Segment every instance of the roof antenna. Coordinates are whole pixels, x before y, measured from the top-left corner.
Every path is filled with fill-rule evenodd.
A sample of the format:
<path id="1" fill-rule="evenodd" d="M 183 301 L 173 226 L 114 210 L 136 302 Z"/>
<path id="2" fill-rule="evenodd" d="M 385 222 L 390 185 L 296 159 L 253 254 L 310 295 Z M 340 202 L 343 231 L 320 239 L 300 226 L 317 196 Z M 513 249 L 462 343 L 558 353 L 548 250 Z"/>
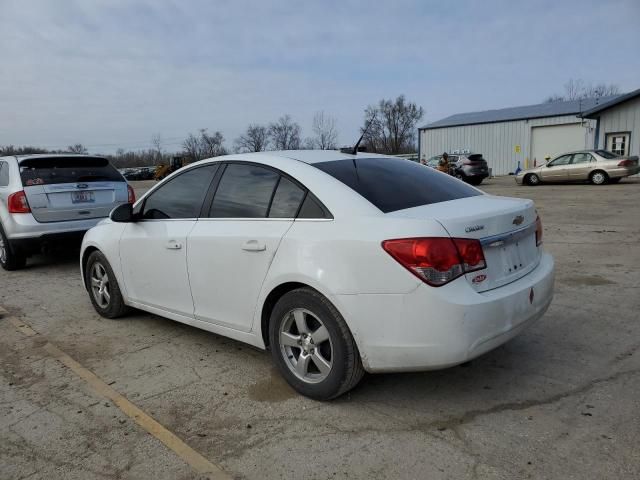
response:
<path id="1" fill-rule="evenodd" d="M 357 155 L 359 145 L 363 139 L 364 136 L 367 132 L 370 126 L 375 118 L 375 115 L 373 115 L 367 124 L 360 137 L 356 143 L 352 148 L 350 147 L 344 147 L 340 149 L 340 153 L 345 153 L 353 155 Z"/>

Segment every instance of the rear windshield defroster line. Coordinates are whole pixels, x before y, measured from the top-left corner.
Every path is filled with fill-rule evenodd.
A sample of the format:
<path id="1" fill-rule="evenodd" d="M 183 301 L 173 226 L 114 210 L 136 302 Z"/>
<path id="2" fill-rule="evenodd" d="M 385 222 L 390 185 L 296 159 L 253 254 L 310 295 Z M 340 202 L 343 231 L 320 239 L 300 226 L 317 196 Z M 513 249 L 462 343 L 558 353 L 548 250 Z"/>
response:
<path id="1" fill-rule="evenodd" d="M 96 157 L 45 157 L 43 158 L 34 158 L 25 160 L 20 163 L 20 173 L 23 186 L 46 185 L 68 183 L 104 181 L 114 181 L 123 182 L 124 180 L 120 173 L 104 158 Z"/>
<path id="2" fill-rule="evenodd" d="M 444 175 L 430 168 L 405 159 L 384 157 L 372 157 L 340 160 L 316 163 L 312 165 L 332 176 L 355 191 L 383 212 L 387 213 L 414 207 L 481 195 L 479 191 L 451 177 Z"/>

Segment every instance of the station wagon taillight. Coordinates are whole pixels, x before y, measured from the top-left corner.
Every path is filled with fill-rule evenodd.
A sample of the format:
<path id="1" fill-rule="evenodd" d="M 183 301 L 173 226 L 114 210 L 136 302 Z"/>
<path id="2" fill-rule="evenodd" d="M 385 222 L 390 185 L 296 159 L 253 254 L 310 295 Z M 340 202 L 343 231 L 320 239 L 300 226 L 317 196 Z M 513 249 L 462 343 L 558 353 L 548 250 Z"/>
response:
<path id="1" fill-rule="evenodd" d="M 19 191 L 9 195 L 7 203 L 9 213 L 30 213 L 31 211 L 24 191 Z"/>
<path id="2" fill-rule="evenodd" d="M 428 237 L 426 238 L 414 238 L 387 240 L 382 242 L 383 249 L 408 270 L 430 286 L 441 286 L 467 273 L 486 268 L 486 264 L 480 240 L 440 237 Z"/>
<path id="3" fill-rule="evenodd" d="M 135 193 L 132 187 L 128 184 L 127 183 L 128 195 L 128 203 L 132 204 L 135 203 L 136 199 Z"/>

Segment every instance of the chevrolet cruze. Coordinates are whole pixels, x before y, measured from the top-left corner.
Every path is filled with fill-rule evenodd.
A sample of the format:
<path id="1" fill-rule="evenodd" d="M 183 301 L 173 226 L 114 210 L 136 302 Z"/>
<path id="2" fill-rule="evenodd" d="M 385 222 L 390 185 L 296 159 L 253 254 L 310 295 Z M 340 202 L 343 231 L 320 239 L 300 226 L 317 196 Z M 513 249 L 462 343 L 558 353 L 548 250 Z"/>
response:
<path id="1" fill-rule="evenodd" d="M 131 306 L 269 350 L 282 376 L 300 393 L 316 399 L 332 399 L 354 387 L 366 372 L 416 371 L 443 368 L 466 362 L 508 341 L 545 313 L 553 297 L 554 261 L 542 248 L 542 226 L 532 201 L 488 195 L 452 177 L 407 160 L 364 153 L 351 154 L 334 151 L 285 151 L 223 156 L 194 163 L 172 174 L 134 203 L 116 207 L 109 218 L 87 232 L 81 250 L 82 278 L 97 313 L 110 318 L 123 315 Z"/>

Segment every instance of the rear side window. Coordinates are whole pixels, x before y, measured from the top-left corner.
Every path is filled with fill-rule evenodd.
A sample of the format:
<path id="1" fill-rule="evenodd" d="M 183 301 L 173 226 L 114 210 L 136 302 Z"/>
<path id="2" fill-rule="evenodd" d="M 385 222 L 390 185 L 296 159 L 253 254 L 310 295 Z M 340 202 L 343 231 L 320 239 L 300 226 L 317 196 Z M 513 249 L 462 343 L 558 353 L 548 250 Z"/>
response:
<path id="1" fill-rule="evenodd" d="M 175 177 L 152 193 L 145 201 L 144 205 L 143 218 L 148 219 L 183 219 L 199 217 L 203 202 L 218 165 L 207 165 L 207 166 L 191 169 Z"/>
<path id="2" fill-rule="evenodd" d="M 20 175 L 24 186 L 42 185 L 102 181 L 125 181 L 119 173 L 105 158 L 69 157 L 30 158 L 20 162 Z"/>
<path id="3" fill-rule="evenodd" d="M 243 164 L 230 164 L 225 169 L 215 194 L 209 216 L 213 218 L 265 218 L 277 183 L 280 175 L 272 170 L 253 165 Z"/>
<path id="4" fill-rule="evenodd" d="M 0 187 L 5 187 L 9 185 L 9 165 L 5 162 L 4 161 L 0 161 Z"/>
<path id="5" fill-rule="evenodd" d="M 313 165 L 351 188 L 385 213 L 420 206 L 480 195 L 477 190 L 451 177 L 447 176 L 414 162 L 407 161 L 402 158 L 358 158 L 317 163 Z"/>
<path id="6" fill-rule="evenodd" d="M 275 192 L 268 215 L 269 218 L 295 218 L 300 206 L 305 196 L 305 191 L 297 185 L 285 177 L 281 177 Z"/>

